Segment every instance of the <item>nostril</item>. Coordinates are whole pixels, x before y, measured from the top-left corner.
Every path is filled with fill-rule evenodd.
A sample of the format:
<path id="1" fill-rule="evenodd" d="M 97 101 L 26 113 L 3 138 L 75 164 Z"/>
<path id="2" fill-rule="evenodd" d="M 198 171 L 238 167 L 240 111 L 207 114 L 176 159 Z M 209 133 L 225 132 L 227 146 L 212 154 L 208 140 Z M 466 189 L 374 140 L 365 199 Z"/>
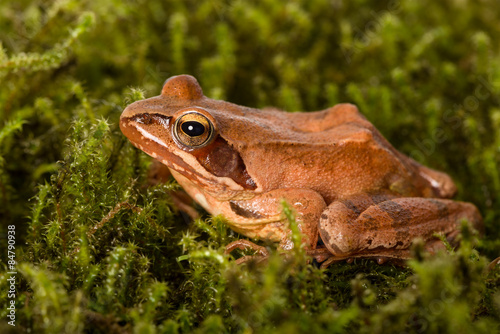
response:
<path id="1" fill-rule="evenodd" d="M 135 117 L 137 122 L 142 124 L 149 125 L 153 122 L 153 118 L 150 114 L 146 113 L 142 114 L 140 114 Z"/>
<path id="2" fill-rule="evenodd" d="M 151 124 L 153 121 L 153 119 L 150 114 L 144 114 L 143 117 L 144 124 Z"/>

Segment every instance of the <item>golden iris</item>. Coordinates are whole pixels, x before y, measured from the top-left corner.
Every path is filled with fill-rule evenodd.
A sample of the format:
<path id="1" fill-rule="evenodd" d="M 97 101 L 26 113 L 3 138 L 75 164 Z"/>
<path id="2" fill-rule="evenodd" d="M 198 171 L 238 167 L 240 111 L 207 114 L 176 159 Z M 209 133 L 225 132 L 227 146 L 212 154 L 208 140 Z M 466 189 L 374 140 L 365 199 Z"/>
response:
<path id="1" fill-rule="evenodd" d="M 176 119 L 174 126 L 174 134 L 177 140 L 184 145 L 193 148 L 203 147 L 209 143 L 213 135 L 213 125 L 205 116 L 197 112 L 189 112 Z"/>

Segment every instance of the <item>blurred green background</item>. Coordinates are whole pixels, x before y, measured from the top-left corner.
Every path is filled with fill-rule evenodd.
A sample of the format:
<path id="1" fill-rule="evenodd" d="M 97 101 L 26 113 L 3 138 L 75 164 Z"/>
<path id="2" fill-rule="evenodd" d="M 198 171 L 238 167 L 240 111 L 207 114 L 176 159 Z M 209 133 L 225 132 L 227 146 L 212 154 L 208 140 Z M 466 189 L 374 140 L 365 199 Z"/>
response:
<path id="1" fill-rule="evenodd" d="M 7 324 L 7 310 L 2 308 L 1 332 L 23 329 L 38 333 L 67 333 L 286 332 L 441 332 L 491 332 L 500 328 L 499 269 L 483 271 L 488 262 L 500 255 L 500 3 L 496 0 L 392 1 L 249 0 L 233 1 L 61 1 L 0 2 L 0 229 L 2 268 L 0 279 L 2 290 L 8 288 L 6 233 L 8 225 L 16 225 L 17 295 L 16 329 Z M 239 237 L 224 227 L 223 217 L 207 217 L 187 224 L 164 192 L 178 187 L 174 182 L 146 188 L 149 157 L 130 146 L 116 125 L 123 107 L 136 99 L 158 95 L 166 78 L 183 73 L 195 75 L 207 96 L 253 107 L 275 106 L 290 111 L 323 109 L 340 102 L 353 102 L 396 148 L 422 163 L 450 174 L 459 186 L 458 199 L 475 203 L 485 217 L 486 235 L 479 240 L 465 228 L 463 248 L 429 258 L 416 247 L 416 259 L 406 268 L 376 265 L 368 261 L 336 265 L 323 272 L 305 260 L 300 250 L 287 262 L 274 254 L 266 266 L 236 266 L 222 254 L 224 245 Z M 10 300 L 2 292 L 2 306 Z"/>

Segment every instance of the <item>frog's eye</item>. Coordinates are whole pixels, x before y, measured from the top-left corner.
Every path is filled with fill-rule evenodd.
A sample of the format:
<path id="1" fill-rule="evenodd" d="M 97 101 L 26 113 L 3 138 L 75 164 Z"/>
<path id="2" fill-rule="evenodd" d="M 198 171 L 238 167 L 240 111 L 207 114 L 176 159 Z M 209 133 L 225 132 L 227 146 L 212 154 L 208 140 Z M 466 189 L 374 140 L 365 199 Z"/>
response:
<path id="1" fill-rule="evenodd" d="M 208 144 L 213 136 L 214 130 L 213 125 L 207 117 L 197 112 L 193 111 L 184 114 L 178 118 L 176 120 L 174 124 L 174 135 L 177 140 L 184 145 L 191 148 L 199 148 Z"/>

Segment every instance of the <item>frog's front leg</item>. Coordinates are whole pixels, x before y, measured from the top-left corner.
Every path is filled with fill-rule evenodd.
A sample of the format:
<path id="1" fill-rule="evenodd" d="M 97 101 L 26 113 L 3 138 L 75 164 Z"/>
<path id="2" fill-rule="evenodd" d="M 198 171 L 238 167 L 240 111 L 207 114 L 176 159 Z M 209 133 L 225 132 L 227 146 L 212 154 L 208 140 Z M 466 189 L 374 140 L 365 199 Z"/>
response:
<path id="1" fill-rule="evenodd" d="M 414 239 L 418 237 L 426 241 L 426 249 L 433 251 L 441 243 L 433 234 L 438 233 L 443 233 L 451 243 L 458 233 L 461 219 L 465 219 L 472 223 L 474 228 L 481 231 L 483 226 L 481 217 L 476 207 L 469 203 L 433 198 L 392 198 L 385 196 L 361 195 L 350 199 L 332 202 L 321 216 L 319 223 L 319 229 L 320 235 L 326 247 L 333 257 L 327 262 L 358 257 L 379 259 L 381 263 L 386 258 L 397 260 L 409 259 L 410 255 L 409 249 Z"/>
<path id="2" fill-rule="evenodd" d="M 286 220 L 282 213 L 282 201 L 284 200 L 294 209 L 299 229 L 303 235 L 302 242 L 307 250 L 311 250 L 315 248 L 318 240 L 318 223 L 321 213 L 325 210 L 326 206 L 325 202 L 321 195 L 314 191 L 306 189 L 294 189 L 290 188 L 273 190 L 259 195 L 249 200 L 229 201 L 230 213 L 225 215 L 234 223 L 231 227 L 235 230 L 247 236 L 258 239 L 279 242 L 281 249 L 290 249 L 294 246 L 291 240 L 290 231 L 287 227 Z M 249 243 L 241 244 L 238 240 L 226 246 L 230 252 L 232 249 L 244 247 L 248 249 Z M 250 247 L 261 252 L 261 247 Z"/>

